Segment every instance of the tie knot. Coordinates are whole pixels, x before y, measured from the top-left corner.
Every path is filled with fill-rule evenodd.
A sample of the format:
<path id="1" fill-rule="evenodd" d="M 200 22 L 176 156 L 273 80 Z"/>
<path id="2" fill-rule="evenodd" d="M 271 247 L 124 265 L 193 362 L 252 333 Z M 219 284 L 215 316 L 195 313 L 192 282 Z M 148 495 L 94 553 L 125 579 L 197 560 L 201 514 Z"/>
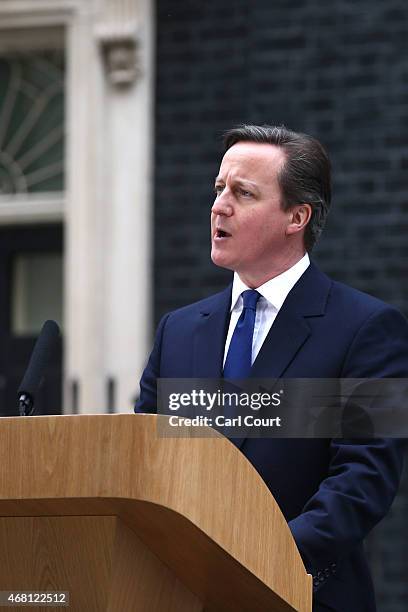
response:
<path id="1" fill-rule="evenodd" d="M 241 295 L 243 299 L 243 308 L 256 310 L 257 303 L 260 297 L 261 297 L 259 293 L 255 290 L 245 290 Z"/>

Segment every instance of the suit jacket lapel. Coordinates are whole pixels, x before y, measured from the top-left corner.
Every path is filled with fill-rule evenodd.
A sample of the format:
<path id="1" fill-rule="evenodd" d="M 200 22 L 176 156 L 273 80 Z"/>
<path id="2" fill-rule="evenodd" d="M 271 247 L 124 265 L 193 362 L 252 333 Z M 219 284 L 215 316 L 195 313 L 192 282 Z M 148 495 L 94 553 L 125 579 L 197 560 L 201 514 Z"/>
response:
<path id="1" fill-rule="evenodd" d="M 212 297 L 202 308 L 199 314 L 193 340 L 193 370 L 194 376 L 201 378 L 220 378 L 222 374 L 223 359 L 225 342 L 230 316 L 231 294 L 232 284 L 222 292 Z"/>
<path id="2" fill-rule="evenodd" d="M 289 293 L 271 328 L 269 333 L 253 365 L 251 372 L 251 378 L 276 378 L 281 377 L 311 333 L 310 327 L 307 321 L 308 317 L 320 316 L 324 314 L 331 281 L 311 263 L 305 272 Z"/>
<path id="3" fill-rule="evenodd" d="M 275 320 L 273 325 L 263 345 L 260 350 L 251 370 L 251 378 L 279 378 L 284 372 L 311 333 L 310 328 L 304 318 L 291 308 L 283 306 Z"/>

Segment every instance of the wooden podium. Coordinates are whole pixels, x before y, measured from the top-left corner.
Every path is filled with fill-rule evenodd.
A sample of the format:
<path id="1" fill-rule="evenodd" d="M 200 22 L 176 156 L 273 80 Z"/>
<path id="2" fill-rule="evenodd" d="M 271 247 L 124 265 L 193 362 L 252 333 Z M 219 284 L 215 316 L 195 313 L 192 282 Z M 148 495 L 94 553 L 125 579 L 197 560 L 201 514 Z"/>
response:
<path id="1" fill-rule="evenodd" d="M 1 418 L 0 476 L 0 591 L 68 591 L 70 595 L 69 611 L 82 612 L 268 612 L 311 611 L 312 579 L 306 572 L 290 531 L 271 494 L 255 470 L 235 446 L 218 434 L 207 438 L 164 438 L 157 435 L 157 421 L 166 417 L 121 414 L 15 418 Z"/>

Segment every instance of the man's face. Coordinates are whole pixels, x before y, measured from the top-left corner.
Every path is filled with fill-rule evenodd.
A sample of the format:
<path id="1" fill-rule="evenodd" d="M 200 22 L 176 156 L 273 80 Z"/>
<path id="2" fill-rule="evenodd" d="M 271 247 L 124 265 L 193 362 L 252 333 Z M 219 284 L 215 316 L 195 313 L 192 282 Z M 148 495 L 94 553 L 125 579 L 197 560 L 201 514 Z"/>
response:
<path id="1" fill-rule="evenodd" d="M 224 155 L 215 184 L 216 198 L 211 211 L 212 260 L 216 265 L 236 271 L 244 282 L 250 286 L 258 286 L 284 269 L 285 263 L 290 260 L 292 247 L 286 234 L 291 217 L 291 211 L 284 211 L 281 206 L 282 198 L 277 176 L 285 161 L 285 154 L 278 146 L 247 142 L 239 142 L 231 147 Z"/>

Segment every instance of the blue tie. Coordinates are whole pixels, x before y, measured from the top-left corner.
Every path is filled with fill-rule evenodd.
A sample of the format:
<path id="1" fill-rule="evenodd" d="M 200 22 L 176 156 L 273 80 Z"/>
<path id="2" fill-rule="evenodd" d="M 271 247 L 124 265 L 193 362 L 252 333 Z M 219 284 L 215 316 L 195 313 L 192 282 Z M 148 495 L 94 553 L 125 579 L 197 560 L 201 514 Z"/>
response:
<path id="1" fill-rule="evenodd" d="M 235 328 L 228 351 L 223 373 L 224 378 L 231 379 L 244 379 L 248 377 L 251 371 L 252 351 L 252 345 L 257 303 L 261 295 L 255 290 L 246 290 L 241 294 L 243 299 L 243 309 Z"/>
<path id="2" fill-rule="evenodd" d="M 255 323 L 257 302 L 260 296 L 258 292 L 254 290 L 246 290 L 241 295 L 243 299 L 243 309 L 237 323 L 232 337 L 224 367 L 223 375 L 225 379 L 235 380 L 242 380 L 248 378 L 252 365 L 252 346 L 254 327 Z M 237 417 L 237 406 L 233 404 L 224 406 L 224 415 L 227 419 Z M 226 427 L 223 433 L 230 439 L 230 441 L 239 448 L 246 437 L 232 437 L 232 432 Z M 236 389 L 227 387 L 227 391 L 236 391 Z"/>

